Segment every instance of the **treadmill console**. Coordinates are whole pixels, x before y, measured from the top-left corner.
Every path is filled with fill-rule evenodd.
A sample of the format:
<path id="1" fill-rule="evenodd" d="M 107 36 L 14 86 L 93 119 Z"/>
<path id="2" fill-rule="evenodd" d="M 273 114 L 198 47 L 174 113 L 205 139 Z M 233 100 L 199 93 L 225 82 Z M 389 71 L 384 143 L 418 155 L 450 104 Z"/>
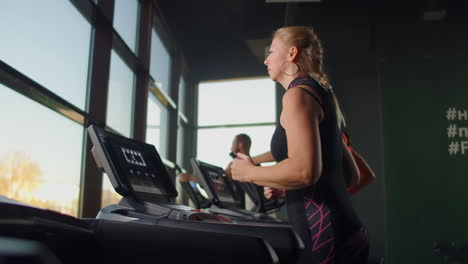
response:
<path id="1" fill-rule="evenodd" d="M 232 185 L 227 177 L 223 168 L 206 163 L 192 157 L 191 161 L 194 174 L 199 180 L 204 188 L 209 198 L 213 203 L 218 205 L 227 204 L 232 204 L 240 207 L 241 202 L 235 198 L 234 190 Z"/>
<path id="2" fill-rule="evenodd" d="M 215 213 L 221 215 L 225 215 L 229 217 L 251 219 L 271 221 L 277 221 L 276 219 L 259 212 L 254 212 L 247 210 L 241 208 L 241 201 L 237 199 L 230 179 L 226 175 L 224 170 L 220 167 L 203 162 L 193 157 L 191 160 L 194 174 L 202 184 L 208 195 L 212 204 L 209 209 L 210 213 Z"/>
<path id="3" fill-rule="evenodd" d="M 123 137 L 105 130 L 95 125 L 89 125 L 88 131 L 93 144 L 92 152 L 97 164 L 108 176 L 116 192 L 125 197 L 130 196 L 146 202 L 154 202 L 177 197 L 178 194 L 171 181 L 168 173 L 155 147 L 149 144 L 135 140 Z"/>

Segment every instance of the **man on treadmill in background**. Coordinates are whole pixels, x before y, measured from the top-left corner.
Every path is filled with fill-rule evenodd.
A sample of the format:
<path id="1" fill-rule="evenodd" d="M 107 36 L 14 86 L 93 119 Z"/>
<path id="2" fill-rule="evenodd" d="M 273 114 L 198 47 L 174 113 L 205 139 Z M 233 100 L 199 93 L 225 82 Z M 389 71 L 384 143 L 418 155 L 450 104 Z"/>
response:
<path id="1" fill-rule="evenodd" d="M 232 142 L 231 151 L 229 154 L 233 159 L 236 158 L 235 153 L 239 152 L 250 156 L 251 138 L 246 134 L 242 133 L 235 136 Z M 225 169 L 226 176 L 230 179 L 235 190 L 234 190 L 238 198 L 241 202 L 242 207 L 245 208 L 245 194 L 238 182 L 232 180 L 231 167 L 232 162 L 230 162 Z M 198 182 L 198 179 L 189 173 L 182 173 L 178 175 L 181 182 L 188 182 L 186 181 Z"/>

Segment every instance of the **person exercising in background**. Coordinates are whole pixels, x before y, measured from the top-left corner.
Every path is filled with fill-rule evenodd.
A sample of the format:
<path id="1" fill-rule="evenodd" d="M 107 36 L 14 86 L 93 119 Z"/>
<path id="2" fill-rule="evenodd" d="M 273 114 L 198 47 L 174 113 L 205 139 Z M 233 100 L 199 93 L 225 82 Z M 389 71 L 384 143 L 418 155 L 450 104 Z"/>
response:
<path id="1" fill-rule="evenodd" d="M 250 155 L 251 139 L 247 134 L 242 133 L 235 136 L 232 142 L 231 148 L 231 152 L 229 154 L 232 158 L 236 157 L 234 153 L 242 153 L 248 155 Z M 192 181 L 193 182 L 198 182 L 198 180 L 193 174 L 189 173 L 181 173 L 177 176 L 179 176 L 179 180 L 182 182 Z M 232 178 L 231 169 L 232 162 L 229 162 L 229 163 L 225 169 L 225 171 L 226 175 L 230 178 Z"/>
<path id="2" fill-rule="evenodd" d="M 250 155 L 250 150 L 252 142 L 250 137 L 247 134 L 241 133 L 235 136 L 232 142 L 231 148 L 231 152 L 229 154 L 233 159 L 237 156 L 233 153 L 242 153 L 246 155 Z M 225 169 L 225 173 L 228 178 L 231 179 L 235 190 L 236 194 L 241 202 L 242 206 L 245 207 L 245 197 L 244 192 L 238 182 L 232 180 L 232 177 L 231 168 L 232 162 L 230 162 Z M 178 175 L 181 182 L 186 182 L 190 181 L 194 182 L 198 182 L 198 180 L 193 174 L 189 173 L 181 173 Z"/>
<path id="3" fill-rule="evenodd" d="M 236 135 L 233 140 L 231 148 L 231 152 L 229 154 L 233 159 L 237 157 L 235 153 L 242 153 L 248 155 L 249 155 L 251 146 L 251 138 L 246 134 L 243 133 Z M 231 179 L 232 179 L 232 175 L 231 170 L 232 160 L 228 165 L 225 170 L 226 175 Z"/>

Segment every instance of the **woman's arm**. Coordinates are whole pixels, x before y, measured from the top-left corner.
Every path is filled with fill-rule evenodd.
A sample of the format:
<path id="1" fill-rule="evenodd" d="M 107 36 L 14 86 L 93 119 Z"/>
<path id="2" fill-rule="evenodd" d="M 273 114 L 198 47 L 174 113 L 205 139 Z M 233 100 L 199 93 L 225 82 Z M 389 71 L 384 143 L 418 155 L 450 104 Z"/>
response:
<path id="1" fill-rule="evenodd" d="M 271 151 L 268 151 L 266 152 L 253 157 L 252 158 L 253 163 L 257 165 L 266 162 L 271 162 L 275 161 L 274 157 L 272 155 Z"/>
<path id="2" fill-rule="evenodd" d="M 362 156 L 360 156 L 357 152 L 353 150 L 353 152 L 351 152 L 356 163 L 359 168 L 359 174 L 360 176 L 358 185 L 349 187 L 347 192 L 351 195 L 363 188 L 373 181 L 376 177 L 373 171 Z"/>
<path id="3" fill-rule="evenodd" d="M 268 151 L 266 152 L 253 157 L 251 157 L 252 161 L 255 165 L 258 165 L 265 162 L 271 162 L 275 161 L 274 157 L 272 155 L 271 151 Z M 232 174 L 231 170 L 232 162 L 230 162 L 225 169 L 225 171 L 226 175 L 230 178 L 232 178 Z M 234 153 L 237 155 L 238 155 L 238 153 Z"/>
<path id="4" fill-rule="evenodd" d="M 283 110 L 281 114 L 281 123 L 286 132 L 288 149 L 288 158 L 272 166 L 258 167 L 254 166 L 252 160 L 246 155 L 239 154 L 237 159 L 233 161 L 232 170 L 233 180 L 252 182 L 258 185 L 271 187 L 279 189 L 288 190 L 299 189 L 314 184 L 319 178 L 322 172 L 322 163 L 321 148 L 319 130 L 319 123 L 323 113 L 321 107 L 313 97 L 306 94 L 300 89 L 289 89 L 283 97 Z"/>
<path id="5" fill-rule="evenodd" d="M 343 142 L 343 172 L 347 186 L 348 187 L 355 186 L 359 184 L 360 176 L 358 167 L 354 158 L 353 157 L 352 153 L 349 149 L 347 145 Z"/>

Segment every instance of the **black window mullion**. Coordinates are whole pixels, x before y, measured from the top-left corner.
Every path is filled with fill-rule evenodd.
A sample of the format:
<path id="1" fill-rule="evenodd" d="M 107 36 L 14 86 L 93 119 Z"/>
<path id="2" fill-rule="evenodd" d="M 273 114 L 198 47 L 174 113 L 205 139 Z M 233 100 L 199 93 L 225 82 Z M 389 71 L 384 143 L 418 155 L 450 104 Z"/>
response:
<path id="1" fill-rule="evenodd" d="M 85 121 L 88 117 L 88 114 L 64 99 L 44 87 L 18 71 L 7 64 L 0 60 L 0 83 L 33 100 L 76 122 L 81 125 L 84 125 Z"/>
<path id="2" fill-rule="evenodd" d="M 90 1 L 76 0 L 70 0 L 70 1 L 79 11 L 85 18 L 90 24 L 94 25 L 95 23 L 94 18 L 95 20 L 95 11 L 96 13 L 95 5 L 94 3 Z"/>
<path id="3" fill-rule="evenodd" d="M 116 32 L 118 31 L 113 30 L 113 47 L 116 52 L 133 72 L 136 72 L 138 67 L 139 62 L 137 57 L 136 56 L 124 41 L 121 36 Z"/>
<path id="4" fill-rule="evenodd" d="M 146 137 L 147 102 L 148 100 L 148 86 L 150 78 L 149 73 L 151 41 L 152 19 L 152 0 L 140 0 L 138 35 L 138 40 L 137 57 L 140 64 L 138 65 L 136 75 L 135 99 L 134 108 L 134 138 L 138 140 L 145 141 Z"/>
<path id="5" fill-rule="evenodd" d="M 168 146 L 167 144 L 168 150 L 168 159 L 172 161 L 177 161 L 177 140 L 178 118 L 178 113 L 177 109 L 181 102 L 177 102 L 175 108 L 169 109 L 168 132 Z M 181 69 L 180 56 L 176 52 L 172 57 L 171 69 L 170 74 L 170 98 L 178 98 L 179 88 L 179 84 Z"/>
<path id="6" fill-rule="evenodd" d="M 189 167 L 189 159 L 196 156 L 197 150 L 197 129 L 196 127 L 198 123 L 198 83 L 200 82 L 189 77 L 186 80 L 187 89 L 186 90 L 186 105 L 188 122 L 186 131 L 185 142 L 186 146 L 184 156 L 184 167 Z M 188 98 L 192 98 L 192 100 L 188 100 Z"/>
<path id="7" fill-rule="evenodd" d="M 114 0 L 99 0 L 98 5 L 100 12 L 96 12 L 96 22 L 93 30 L 92 45 L 90 63 L 88 110 L 90 117 L 86 123 L 86 127 L 91 124 L 95 124 L 105 126 L 107 106 L 109 76 L 110 72 L 110 62 L 112 46 L 113 34 L 112 20 L 114 11 Z M 85 143 L 86 151 L 84 151 L 83 163 L 84 171 L 82 177 L 80 197 L 80 210 L 79 215 L 82 217 L 95 217 L 99 211 L 101 206 L 102 182 L 102 173 L 98 168 L 91 153 L 92 143 L 86 130 L 84 139 Z"/>

